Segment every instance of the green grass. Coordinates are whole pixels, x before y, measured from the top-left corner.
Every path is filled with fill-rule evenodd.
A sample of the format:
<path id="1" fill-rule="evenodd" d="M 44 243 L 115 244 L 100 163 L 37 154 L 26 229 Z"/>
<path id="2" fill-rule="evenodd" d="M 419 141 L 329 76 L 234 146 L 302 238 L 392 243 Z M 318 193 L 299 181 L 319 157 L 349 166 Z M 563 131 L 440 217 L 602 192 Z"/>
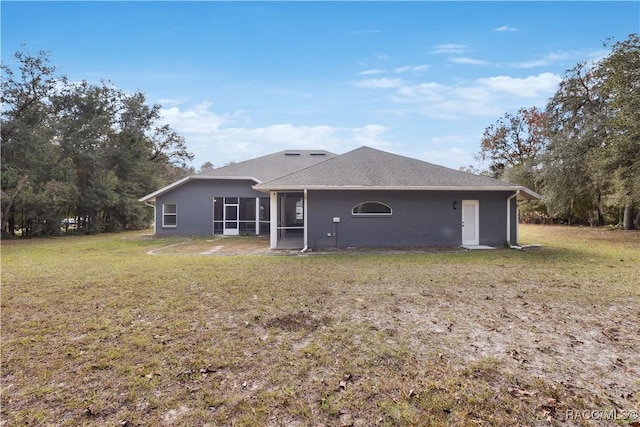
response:
<path id="1" fill-rule="evenodd" d="M 521 226 L 522 243 L 542 243 L 542 249 L 413 254 L 344 254 L 292 256 L 197 256 L 191 247 L 221 244 L 203 239 L 153 239 L 135 233 L 2 242 L 2 370 L 1 419 L 8 425 L 326 425 L 563 425 L 566 409 L 640 409 L 640 233 L 603 229 Z M 148 251 L 173 245 L 169 255 L 147 255 Z M 237 239 L 224 242 L 256 245 L 255 240 Z"/>

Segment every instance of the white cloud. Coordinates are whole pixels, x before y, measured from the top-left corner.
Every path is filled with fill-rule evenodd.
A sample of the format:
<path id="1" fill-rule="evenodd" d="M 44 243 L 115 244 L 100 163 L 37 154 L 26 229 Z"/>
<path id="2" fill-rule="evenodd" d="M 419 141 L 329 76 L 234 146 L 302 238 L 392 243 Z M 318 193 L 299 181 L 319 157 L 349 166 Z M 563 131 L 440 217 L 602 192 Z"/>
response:
<path id="1" fill-rule="evenodd" d="M 354 87 L 369 88 L 394 88 L 399 87 L 403 85 L 403 80 L 399 78 L 389 78 L 385 77 L 383 78 L 375 79 L 371 79 L 356 81 L 352 83 Z"/>
<path id="2" fill-rule="evenodd" d="M 183 100 L 176 99 L 162 98 L 164 99 L 160 99 L 156 102 L 159 104 L 163 107 L 176 106 L 181 104 L 185 101 Z"/>
<path id="3" fill-rule="evenodd" d="M 213 111 L 211 102 L 204 101 L 192 107 L 182 109 L 178 106 L 161 110 L 164 121 L 185 138 L 188 149 L 194 152 L 195 158 L 193 163 L 196 167 L 208 161 L 217 166 L 221 166 L 231 161 L 241 161 L 288 148 L 309 149 L 324 149 L 340 153 L 365 145 L 382 148 L 393 145 L 386 139 L 387 127 L 372 123 L 361 127 L 337 127 L 325 125 L 305 126 L 298 126 L 288 123 L 271 125 L 260 127 L 247 127 L 242 125 L 250 122 L 246 112 L 240 111 L 233 113 L 218 113 Z"/>
<path id="4" fill-rule="evenodd" d="M 429 82 L 412 85 L 404 85 L 397 90 L 396 94 L 391 96 L 391 99 L 396 102 L 404 103 L 411 102 L 438 102 L 444 100 L 447 90 L 446 86 L 433 82 Z"/>
<path id="5" fill-rule="evenodd" d="M 490 65 L 489 61 L 482 60 L 466 57 L 454 57 L 449 59 L 449 61 L 460 64 L 481 65 Z"/>
<path id="6" fill-rule="evenodd" d="M 469 165 L 475 163 L 473 156 L 473 154 L 464 149 L 457 147 L 450 147 L 437 150 L 430 149 L 422 151 L 421 155 L 421 159 L 428 162 L 457 169 L 462 165 Z"/>
<path id="7" fill-rule="evenodd" d="M 369 75 L 382 74 L 386 72 L 385 70 L 377 69 L 372 69 L 368 70 L 365 70 L 360 72 L 359 74 L 362 75 Z"/>
<path id="8" fill-rule="evenodd" d="M 403 73 L 414 73 L 416 74 L 425 72 L 429 70 L 430 65 L 426 64 L 422 64 L 418 65 L 408 65 L 397 67 L 392 70 L 378 69 L 370 69 L 359 72 L 359 75 L 372 75 L 390 73 L 400 74 Z"/>
<path id="9" fill-rule="evenodd" d="M 588 58 L 590 62 L 594 63 L 603 59 L 607 57 L 611 52 L 604 49 L 600 49 L 600 50 L 591 51 L 584 55 Z"/>
<path id="10" fill-rule="evenodd" d="M 517 32 L 521 30 L 519 28 L 511 27 L 506 25 L 504 26 L 498 27 L 493 30 L 493 31 L 498 32 Z"/>
<path id="11" fill-rule="evenodd" d="M 215 147 L 218 155 L 223 155 L 234 161 L 238 159 L 250 158 L 289 148 L 305 149 L 323 149 L 335 152 L 344 152 L 365 145 L 376 147 L 383 147 L 392 145 L 383 138 L 387 128 L 380 125 L 367 125 L 363 127 L 351 128 L 345 128 L 322 125 L 312 126 L 296 126 L 292 124 L 277 124 L 258 128 L 235 128 L 221 129 L 217 132 L 208 135 L 210 147 Z M 210 160 L 215 164 L 221 164 L 214 161 Z M 230 151 L 229 147 L 234 147 Z"/>
<path id="12" fill-rule="evenodd" d="M 569 55 L 565 53 L 551 53 L 546 55 L 542 56 L 537 59 L 535 59 L 514 64 L 514 68 L 533 68 L 538 67 L 547 66 L 559 61 L 569 58 Z"/>
<path id="13" fill-rule="evenodd" d="M 239 119 L 244 116 L 244 112 L 240 111 L 229 114 L 217 114 L 210 110 L 212 105 L 209 101 L 204 101 L 187 110 L 182 110 L 177 106 L 161 109 L 161 114 L 164 120 L 170 123 L 174 129 L 181 133 L 185 131 L 197 133 L 216 132 L 222 125 L 231 123 Z"/>
<path id="14" fill-rule="evenodd" d="M 420 64 L 422 65 L 408 66 L 404 66 L 398 67 L 394 69 L 394 72 L 399 73 L 403 73 L 407 72 L 418 73 L 424 72 L 429 70 L 430 66 L 427 64 Z"/>
<path id="15" fill-rule="evenodd" d="M 370 124 L 360 128 L 355 128 L 348 130 L 346 142 L 351 144 L 353 149 L 365 145 L 367 146 L 381 148 L 391 146 L 392 144 L 384 139 L 384 134 L 389 130 L 385 126 L 373 124 Z"/>
<path id="16" fill-rule="evenodd" d="M 548 60 L 541 58 L 538 59 L 526 61 L 521 62 L 514 65 L 515 68 L 532 68 L 546 66 L 550 64 Z"/>
<path id="17" fill-rule="evenodd" d="M 526 105 L 535 105 L 544 103 L 548 97 L 552 95 L 561 81 L 561 77 L 551 72 L 520 78 L 503 75 L 466 81 L 450 85 L 433 82 L 412 83 L 401 79 L 378 79 L 356 82 L 353 86 L 360 87 L 374 88 L 387 92 L 387 100 L 399 105 L 398 114 L 405 115 L 413 114 L 445 120 L 458 120 L 476 117 L 490 118 L 500 116 L 506 111 Z"/>
<path id="18" fill-rule="evenodd" d="M 484 102 L 491 98 L 491 92 L 488 88 L 480 86 L 462 86 L 460 87 L 455 87 L 451 89 L 451 93 L 456 97 L 460 98 L 461 100 L 475 102 Z"/>
<path id="19" fill-rule="evenodd" d="M 448 135 L 439 137 L 433 137 L 430 141 L 435 145 L 448 145 L 461 143 L 466 141 L 466 138 L 460 135 Z"/>
<path id="20" fill-rule="evenodd" d="M 531 76 L 524 78 L 515 78 L 508 76 L 498 76 L 487 78 L 478 79 L 477 82 L 481 85 L 492 91 L 506 93 L 520 97 L 533 98 L 544 96 L 553 93 L 563 78 L 553 73 L 543 73 L 536 76 Z"/>
<path id="21" fill-rule="evenodd" d="M 462 53 L 468 51 L 468 45 L 456 44 L 451 43 L 449 44 L 443 44 L 434 46 L 430 52 L 430 53 L 435 54 L 447 54 Z"/>
<path id="22" fill-rule="evenodd" d="M 376 53 L 375 55 L 376 59 L 381 60 L 386 60 L 390 59 L 389 55 L 382 53 Z"/>

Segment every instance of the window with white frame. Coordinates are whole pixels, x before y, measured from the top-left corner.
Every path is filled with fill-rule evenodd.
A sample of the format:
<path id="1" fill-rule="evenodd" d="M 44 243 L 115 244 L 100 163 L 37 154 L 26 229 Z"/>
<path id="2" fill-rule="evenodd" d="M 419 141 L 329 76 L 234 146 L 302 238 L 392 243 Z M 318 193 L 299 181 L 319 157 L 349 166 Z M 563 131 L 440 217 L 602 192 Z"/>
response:
<path id="1" fill-rule="evenodd" d="M 392 208 L 388 205 L 384 203 L 375 201 L 366 201 L 368 202 L 363 202 L 353 207 L 352 211 L 352 215 L 357 216 L 392 216 Z"/>
<path id="2" fill-rule="evenodd" d="M 174 203 L 163 203 L 163 208 L 162 227 L 177 227 L 177 205 Z"/>

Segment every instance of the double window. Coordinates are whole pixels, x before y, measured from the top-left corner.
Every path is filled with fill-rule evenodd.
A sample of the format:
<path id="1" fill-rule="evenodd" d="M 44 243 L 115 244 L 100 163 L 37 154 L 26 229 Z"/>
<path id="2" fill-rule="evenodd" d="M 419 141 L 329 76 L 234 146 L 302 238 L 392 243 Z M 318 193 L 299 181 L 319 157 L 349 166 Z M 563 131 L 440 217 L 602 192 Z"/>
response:
<path id="1" fill-rule="evenodd" d="M 357 205 L 352 208 L 352 215 L 357 216 L 392 216 L 392 208 L 388 205 L 384 203 L 375 201 L 366 201 L 368 202 L 363 202 Z"/>
<path id="2" fill-rule="evenodd" d="M 163 203 L 162 226 L 165 227 L 173 227 L 171 228 L 177 227 L 177 205 L 174 203 Z"/>

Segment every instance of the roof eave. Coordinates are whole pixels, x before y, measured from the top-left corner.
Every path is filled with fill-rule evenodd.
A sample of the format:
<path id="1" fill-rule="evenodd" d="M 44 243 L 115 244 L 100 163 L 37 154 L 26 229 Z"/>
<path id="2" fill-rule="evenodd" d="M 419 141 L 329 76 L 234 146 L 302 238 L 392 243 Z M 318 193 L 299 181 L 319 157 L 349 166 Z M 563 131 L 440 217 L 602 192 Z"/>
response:
<path id="1" fill-rule="evenodd" d="M 397 191 L 401 190 L 416 191 L 519 191 L 519 198 L 529 200 L 540 199 L 541 196 L 523 186 L 373 186 L 351 185 L 335 186 L 337 185 L 280 185 L 266 186 L 258 184 L 252 187 L 257 190 L 265 192 L 274 191 L 292 191 L 313 190 L 381 190 Z"/>
<path id="2" fill-rule="evenodd" d="M 539 200 L 543 197 L 542 196 L 535 192 L 525 187 L 522 186 L 518 188 L 519 191 L 517 195 L 517 199 L 520 200 Z"/>
<path id="3" fill-rule="evenodd" d="M 251 176 L 218 176 L 196 175 L 191 175 L 174 182 L 171 184 L 162 188 L 139 199 L 140 202 L 155 202 L 156 197 L 161 195 L 187 183 L 192 180 L 249 180 L 253 181 L 257 184 L 259 184 L 263 181 Z"/>

